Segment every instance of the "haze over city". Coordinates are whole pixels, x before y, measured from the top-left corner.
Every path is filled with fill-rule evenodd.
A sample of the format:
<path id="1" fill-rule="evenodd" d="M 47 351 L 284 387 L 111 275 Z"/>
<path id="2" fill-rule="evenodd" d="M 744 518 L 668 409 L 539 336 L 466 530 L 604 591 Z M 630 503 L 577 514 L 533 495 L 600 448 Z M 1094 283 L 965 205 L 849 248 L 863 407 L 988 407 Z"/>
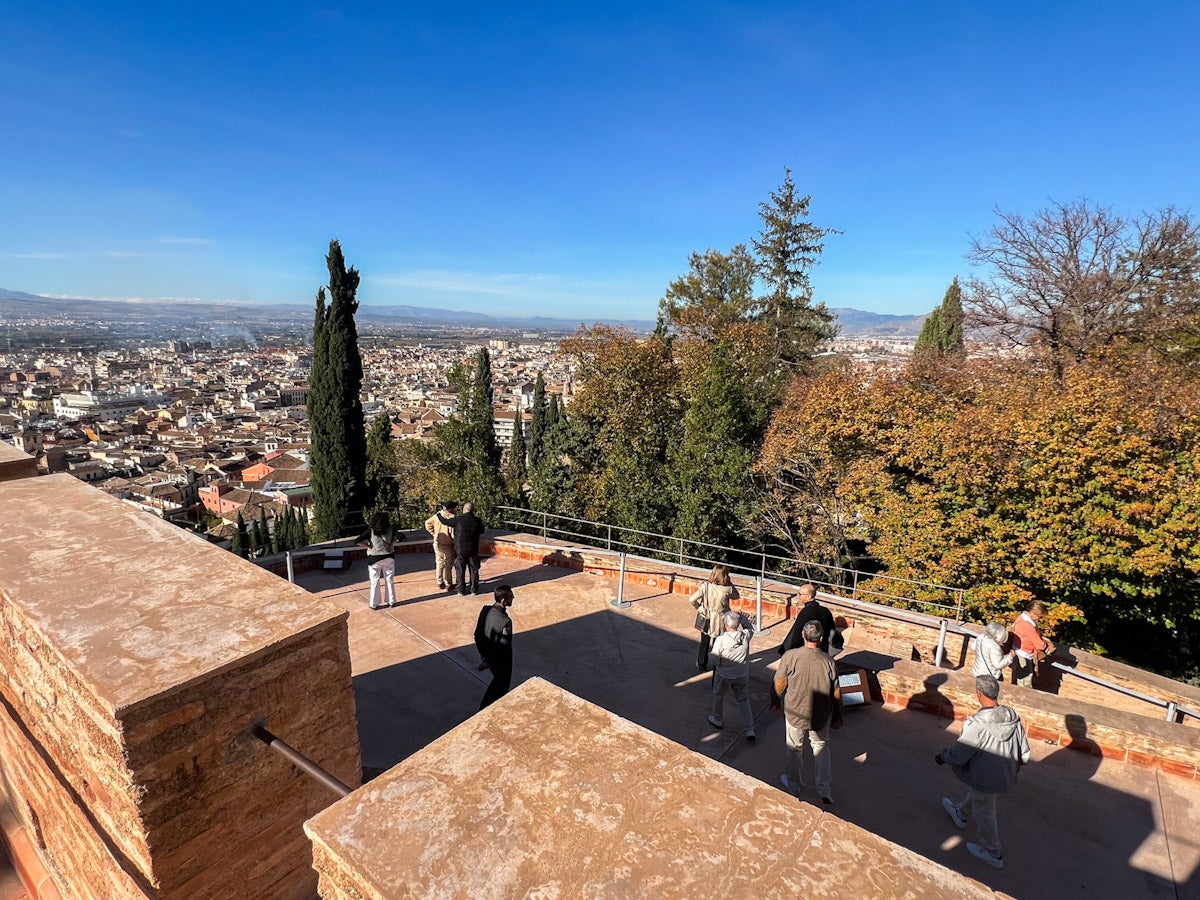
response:
<path id="1" fill-rule="evenodd" d="M 581 11 L 569 5 L 356 8 L 313 4 L 268 4 L 219 16 L 196 6 L 64 5 L 16 2 L 5 13 L 9 51 L 0 60 L 0 112 L 4 120 L 0 286 L 50 296 L 304 303 L 324 280 L 324 249 L 334 236 L 363 275 L 361 303 L 418 305 L 481 312 L 651 319 L 668 282 L 686 269 L 689 252 L 746 242 L 758 232 L 757 207 L 791 167 L 798 191 L 812 195 L 812 221 L 844 232 L 831 238 L 813 279 L 816 301 L 884 313 L 921 314 L 935 306 L 953 275 L 966 275 L 969 237 L 991 227 L 995 208 L 1030 213 L 1048 201 L 1085 196 L 1123 212 L 1197 203 L 1197 104 L 1194 50 L 1200 13 L 1190 4 L 1015 4 L 987 7 L 944 4 L 617 4 Z"/>

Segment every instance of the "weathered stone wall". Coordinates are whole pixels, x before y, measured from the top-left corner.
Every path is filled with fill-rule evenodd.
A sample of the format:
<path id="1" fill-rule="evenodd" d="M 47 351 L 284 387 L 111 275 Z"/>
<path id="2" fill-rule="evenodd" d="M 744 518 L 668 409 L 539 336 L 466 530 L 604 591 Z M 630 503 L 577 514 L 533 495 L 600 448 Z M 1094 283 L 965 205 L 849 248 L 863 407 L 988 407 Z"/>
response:
<path id="1" fill-rule="evenodd" d="M 1163 771 L 1190 779 L 1200 777 L 1200 733 L 1163 721 L 1155 721 L 1104 705 L 1052 695 L 1030 688 L 1005 684 L 1001 690 L 1001 702 L 1018 712 L 1031 740 L 1039 740 Z M 895 707 L 908 708 L 960 720 L 979 710 L 973 678 L 966 672 L 939 670 L 919 663 L 899 661 L 876 672 L 884 701 Z"/>
<path id="2" fill-rule="evenodd" d="M 312 897 L 316 884 L 302 822 L 336 798 L 328 789 L 299 772 L 250 733 L 259 723 L 350 785 L 360 783 L 360 766 L 345 612 L 217 548 L 64 475 L 0 483 L 0 675 L 0 756 L 10 798 L 64 897 Z"/>
<path id="3" fill-rule="evenodd" d="M 855 629 L 855 643 L 869 645 L 900 660 L 917 660 L 932 664 L 936 657 L 940 620 L 931 616 L 923 623 L 904 621 L 848 603 L 822 591 L 821 602 L 831 609 L 840 627 Z M 1060 651 L 1059 657 L 1074 669 L 1162 700 L 1174 700 L 1194 710 L 1200 710 L 1200 689 L 1079 650 Z M 494 538 L 495 554 L 567 567 L 614 579 L 619 577 L 615 555 L 583 546 L 541 539 L 531 535 L 511 534 Z M 1111 706 L 1155 720 L 1166 715 L 1161 707 L 1055 671 L 1046 666 L 1039 684 L 1056 696 Z M 626 575 L 627 581 L 689 596 L 707 574 L 671 563 L 629 559 Z M 794 589 L 769 582 L 764 584 L 762 609 L 764 623 L 790 621 L 798 609 Z M 970 667 L 973 660 L 972 637 L 947 633 L 943 665 L 949 668 Z M 754 579 L 734 576 L 742 598 L 734 604 L 752 615 L 757 605 Z M 1200 730 L 1200 719 L 1181 717 L 1183 727 Z"/>
<path id="4" fill-rule="evenodd" d="M 685 898 L 709 896 L 791 898 L 812 896 L 990 898 L 997 896 L 984 885 L 605 710 L 533 677 L 484 710 L 306 823 L 325 900 L 378 900 L 402 897 L 622 897 Z"/>

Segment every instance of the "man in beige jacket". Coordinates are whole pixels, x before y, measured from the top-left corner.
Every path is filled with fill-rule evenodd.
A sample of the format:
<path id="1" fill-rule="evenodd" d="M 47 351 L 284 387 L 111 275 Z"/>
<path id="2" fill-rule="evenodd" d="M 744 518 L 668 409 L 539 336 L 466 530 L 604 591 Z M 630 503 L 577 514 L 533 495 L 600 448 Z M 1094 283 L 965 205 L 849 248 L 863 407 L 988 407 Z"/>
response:
<path id="1" fill-rule="evenodd" d="M 433 538 L 433 547 L 435 555 L 435 571 L 438 589 L 455 591 L 454 576 L 454 563 L 455 555 L 453 541 L 453 529 L 444 523 L 436 512 L 423 525 Z M 457 505 L 453 500 L 441 503 L 441 511 L 448 517 L 455 517 Z"/>

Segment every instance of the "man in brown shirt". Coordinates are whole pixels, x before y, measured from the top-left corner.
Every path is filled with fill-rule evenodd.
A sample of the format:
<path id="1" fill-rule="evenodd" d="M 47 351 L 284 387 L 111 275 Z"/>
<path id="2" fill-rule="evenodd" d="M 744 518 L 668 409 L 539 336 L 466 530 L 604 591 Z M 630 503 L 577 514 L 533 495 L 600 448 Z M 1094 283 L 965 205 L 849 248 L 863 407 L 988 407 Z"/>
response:
<path id="1" fill-rule="evenodd" d="M 829 728 L 838 729 L 842 726 L 842 705 L 835 664 L 820 648 L 824 634 L 820 621 L 812 620 L 805 623 L 803 630 L 804 646 L 784 653 L 772 685 L 772 708 L 778 711 L 782 705 L 785 716 L 786 740 L 786 773 L 779 778 L 785 789 L 797 796 L 804 786 L 801 773 L 803 747 L 806 738 L 812 748 L 817 792 L 825 806 L 832 805 L 831 764 L 827 745 Z"/>

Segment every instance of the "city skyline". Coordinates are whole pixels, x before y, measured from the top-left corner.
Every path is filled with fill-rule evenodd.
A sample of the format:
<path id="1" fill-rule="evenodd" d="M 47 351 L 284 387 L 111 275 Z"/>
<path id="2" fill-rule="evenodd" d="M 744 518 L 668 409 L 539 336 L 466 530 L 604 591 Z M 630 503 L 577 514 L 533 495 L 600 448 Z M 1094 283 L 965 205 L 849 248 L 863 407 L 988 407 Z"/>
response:
<path id="1" fill-rule="evenodd" d="M 335 236 L 363 275 L 359 301 L 506 314 L 651 319 L 668 282 L 686 270 L 688 253 L 748 241 L 758 232 L 757 207 L 791 167 L 798 190 L 812 195 L 813 223 L 837 229 L 813 278 L 817 301 L 893 315 L 928 313 L 955 275 L 966 275 L 969 237 L 991 227 L 994 208 L 1029 213 L 1053 201 L 1085 196 L 1123 212 L 1196 204 L 1197 99 L 1192 59 L 1200 12 L 1181 3 L 1138 10 L 1115 4 L 1012 5 L 1002 8 L 868 4 L 832 10 L 806 4 L 612 6 L 582 13 L 558 7 L 356 10 L 278 3 L 213 21 L 188 8 L 158 8 L 151 19 L 133 3 L 69 10 L 19 2 L 6 18 L 15 52 L 0 60 L 0 109 L 9 127 L 3 150 L 1 285 L 46 296 L 308 303 L 324 278 L 324 250 Z"/>

